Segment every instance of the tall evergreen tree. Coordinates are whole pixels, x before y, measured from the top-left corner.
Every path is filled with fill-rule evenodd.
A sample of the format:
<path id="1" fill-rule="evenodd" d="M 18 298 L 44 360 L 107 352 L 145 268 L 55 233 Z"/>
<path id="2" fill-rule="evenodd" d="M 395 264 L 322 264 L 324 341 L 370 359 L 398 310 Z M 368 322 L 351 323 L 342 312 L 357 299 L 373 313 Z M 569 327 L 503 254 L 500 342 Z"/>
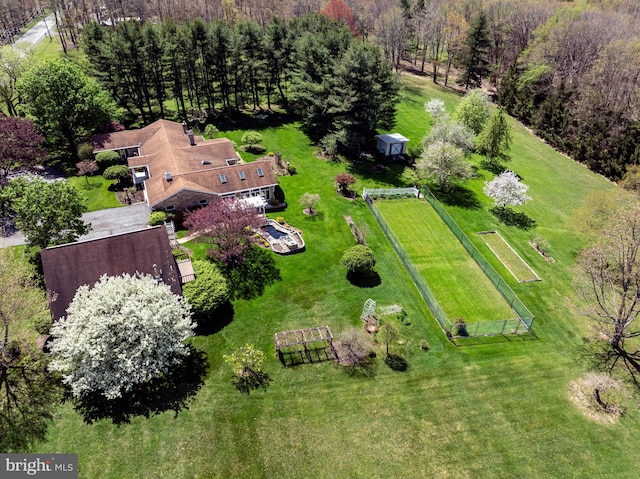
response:
<path id="1" fill-rule="evenodd" d="M 465 86 L 466 89 L 473 88 L 480 88 L 483 78 L 487 77 L 489 72 L 489 63 L 488 58 L 490 46 L 487 18 L 485 13 L 482 10 L 474 19 L 467 35 L 464 46 L 460 66 L 463 72 L 458 83 Z"/>

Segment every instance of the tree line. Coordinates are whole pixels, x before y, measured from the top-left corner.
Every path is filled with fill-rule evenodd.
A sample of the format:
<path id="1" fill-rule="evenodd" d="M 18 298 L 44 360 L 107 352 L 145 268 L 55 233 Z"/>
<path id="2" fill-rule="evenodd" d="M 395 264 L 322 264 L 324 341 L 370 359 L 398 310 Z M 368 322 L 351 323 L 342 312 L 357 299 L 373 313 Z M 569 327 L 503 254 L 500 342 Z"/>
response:
<path id="1" fill-rule="evenodd" d="M 214 113 L 266 108 L 271 109 L 274 103 L 301 117 L 305 128 L 316 141 L 326 137 L 342 146 L 359 150 L 362 142 L 379 128 L 390 128 L 394 123 L 398 84 L 378 46 L 355 39 L 349 27 L 320 14 L 311 14 L 287 21 L 275 16 L 262 28 L 257 22 L 241 20 L 232 25 L 220 19 L 207 23 L 199 19 L 178 23 L 167 17 L 161 23 L 126 21 L 111 27 L 92 22 L 83 31 L 82 42 L 95 74 L 119 105 L 132 117 L 138 117 L 145 123 L 167 115 L 167 105 L 171 104 L 180 119 L 203 122 Z"/>

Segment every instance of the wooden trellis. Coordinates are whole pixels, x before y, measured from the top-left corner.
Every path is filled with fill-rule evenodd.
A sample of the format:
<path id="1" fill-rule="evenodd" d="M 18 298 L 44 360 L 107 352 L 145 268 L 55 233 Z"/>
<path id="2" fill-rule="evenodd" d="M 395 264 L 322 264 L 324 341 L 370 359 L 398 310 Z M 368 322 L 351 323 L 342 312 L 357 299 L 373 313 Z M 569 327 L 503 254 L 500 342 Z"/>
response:
<path id="1" fill-rule="evenodd" d="M 293 365 L 298 358 L 301 362 L 314 362 L 337 358 L 337 354 L 333 345 L 333 336 L 328 326 L 280 332 L 276 333 L 274 337 L 277 355 L 283 364 L 287 365 L 287 356 Z"/>

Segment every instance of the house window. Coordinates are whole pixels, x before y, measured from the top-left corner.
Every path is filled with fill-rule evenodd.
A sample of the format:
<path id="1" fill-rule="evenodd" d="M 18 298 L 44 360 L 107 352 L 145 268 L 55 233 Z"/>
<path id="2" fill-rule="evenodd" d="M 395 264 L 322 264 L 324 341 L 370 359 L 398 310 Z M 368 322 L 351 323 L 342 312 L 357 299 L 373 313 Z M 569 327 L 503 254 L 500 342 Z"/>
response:
<path id="1" fill-rule="evenodd" d="M 264 177 L 264 172 L 262 168 L 257 168 L 257 172 L 259 177 Z"/>
<path id="2" fill-rule="evenodd" d="M 227 183 L 227 179 L 225 175 L 226 174 L 220 174 L 220 179 L 223 184 Z"/>
<path id="3" fill-rule="evenodd" d="M 245 172 L 243 171 L 239 171 L 239 173 L 238 173 L 241 180 L 245 180 L 246 179 Z"/>
<path id="4" fill-rule="evenodd" d="M 175 205 L 165 206 L 165 211 L 174 211 L 176 209 Z"/>
<path id="5" fill-rule="evenodd" d="M 208 204 L 208 200 L 206 199 L 202 199 L 198 201 L 201 206 L 204 206 Z"/>

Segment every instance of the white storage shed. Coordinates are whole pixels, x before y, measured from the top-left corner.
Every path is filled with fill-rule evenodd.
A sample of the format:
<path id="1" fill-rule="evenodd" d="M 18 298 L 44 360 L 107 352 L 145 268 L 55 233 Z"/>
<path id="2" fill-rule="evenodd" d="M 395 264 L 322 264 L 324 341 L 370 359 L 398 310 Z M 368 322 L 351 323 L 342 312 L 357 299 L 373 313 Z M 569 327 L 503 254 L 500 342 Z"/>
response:
<path id="1" fill-rule="evenodd" d="M 406 147 L 409 139 L 398 133 L 387 134 L 377 135 L 377 148 L 380 153 L 386 156 L 391 156 L 405 154 L 406 152 Z"/>

